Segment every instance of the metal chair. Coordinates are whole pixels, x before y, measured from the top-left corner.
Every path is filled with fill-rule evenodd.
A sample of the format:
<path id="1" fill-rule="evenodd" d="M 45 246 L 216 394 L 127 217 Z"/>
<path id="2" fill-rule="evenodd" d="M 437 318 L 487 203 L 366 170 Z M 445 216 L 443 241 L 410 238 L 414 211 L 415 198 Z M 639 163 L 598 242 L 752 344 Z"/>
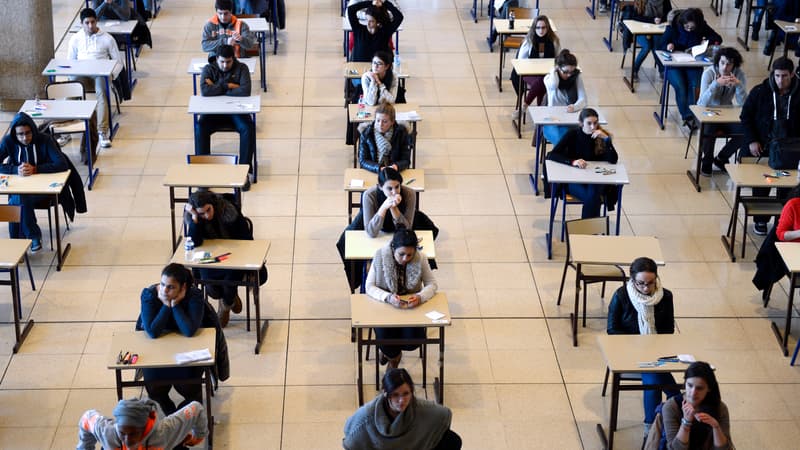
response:
<path id="1" fill-rule="evenodd" d="M 86 100 L 84 85 L 78 81 L 65 81 L 50 83 L 45 86 L 45 94 L 47 99 L 58 100 Z M 84 120 L 72 120 L 66 121 L 53 122 L 49 124 L 50 133 L 56 136 L 67 134 L 65 135 L 79 134 L 83 135 L 87 129 Z"/>
<path id="2" fill-rule="evenodd" d="M 582 326 L 586 325 L 587 284 L 602 282 L 601 298 L 604 298 L 605 290 L 605 282 L 610 281 L 618 281 L 625 284 L 627 278 L 624 269 L 618 266 L 596 265 L 582 264 L 579 272 L 576 264 L 571 261 L 570 235 L 609 235 L 609 218 L 605 217 L 578 219 L 566 222 L 567 250 L 558 298 L 557 305 L 561 303 L 567 270 L 571 266 L 576 272 L 576 281 L 583 284 L 583 319 Z"/>
<path id="3" fill-rule="evenodd" d="M 13 223 L 19 223 L 21 220 L 21 206 L 15 205 L 0 205 L 0 222 Z M 27 252 L 26 251 L 24 258 L 29 276 L 32 290 L 36 291 L 35 284 L 29 259 Z"/>
<path id="4" fill-rule="evenodd" d="M 510 49 L 514 49 L 518 51 L 526 36 L 508 36 L 503 40 L 503 44 L 500 50 L 504 52 Z M 534 9 L 526 8 L 513 7 L 509 9 L 509 14 L 513 12 L 516 19 L 533 19 L 538 14 L 538 10 Z M 505 57 L 502 62 L 505 63 Z M 531 25 L 535 27 L 535 24 Z"/>

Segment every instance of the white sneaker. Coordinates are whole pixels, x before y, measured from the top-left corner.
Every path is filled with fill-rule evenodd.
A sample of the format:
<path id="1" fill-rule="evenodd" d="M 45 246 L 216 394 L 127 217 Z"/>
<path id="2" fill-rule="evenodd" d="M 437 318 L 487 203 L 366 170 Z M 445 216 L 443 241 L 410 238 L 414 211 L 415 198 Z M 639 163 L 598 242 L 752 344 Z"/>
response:
<path id="1" fill-rule="evenodd" d="M 63 147 L 67 145 L 72 139 L 71 135 L 68 134 L 58 135 L 57 140 L 59 146 Z"/>
<path id="2" fill-rule="evenodd" d="M 106 133 L 100 132 L 98 133 L 99 137 L 99 142 L 101 147 L 103 148 L 107 148 L 111 147 L 111 141 L 107 135 Z"/>

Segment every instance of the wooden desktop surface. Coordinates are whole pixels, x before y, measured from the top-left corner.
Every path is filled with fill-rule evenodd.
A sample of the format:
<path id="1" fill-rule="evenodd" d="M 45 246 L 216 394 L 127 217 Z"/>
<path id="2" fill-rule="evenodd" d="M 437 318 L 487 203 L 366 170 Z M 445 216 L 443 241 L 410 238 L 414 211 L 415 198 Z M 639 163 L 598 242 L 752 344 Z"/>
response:
<path id="1" fill-rule="evenodd" d="M 112 369 L 129 369 L 201 366 L 214 365 L 215 352 L 216 332 L 215 328 L 199 328 L 194 337 L 188 338 L 178 333 L 169 333 L 154 339 L 150 338 L 144 331 L 117 331 L 112 335 L 110 348 L 107 360 L 107 368 Z M 182 364 L 178 364 L 174 358 L 177 353 L 199 350 L 208 349 L 212 356 L 211 360 Z M 138 354 L 138 360 L 136 364 L 130 364 L 126 365 L 117 363 L 118 356 L 120 351 Z"/>
<path id="2" fill-rule="evenodd" d="M 415 308 L 409 309 L 402 309 L 396 308 L 390 304 L 375 300 L 364 294 L 351 294 L 351 325 L 356 328 L 363 328 L 384 327 L 388 328 L 422 326 L 449 326 L 451 322 L 449 307 L 446 295 L 439 291 L 431 299 Z M 439 321 L 435 322 L 424 314 L 435 311 L 446 315 Z"/>

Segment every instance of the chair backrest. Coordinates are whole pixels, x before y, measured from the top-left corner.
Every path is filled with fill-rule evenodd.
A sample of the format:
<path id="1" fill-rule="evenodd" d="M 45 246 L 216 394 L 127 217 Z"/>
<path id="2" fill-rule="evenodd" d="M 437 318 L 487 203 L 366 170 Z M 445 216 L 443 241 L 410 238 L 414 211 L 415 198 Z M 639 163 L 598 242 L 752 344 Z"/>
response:
<path id="1" fill-rule="evenodd" d="M 570 235 L 609 235 L 609 220 L 607 216 L 591 218 L 571 220 L 566 222 L 566 226 L 567 238 Z"/>
<path id="2" fill-rule="evenodd" d="M 202 155 L 197 155 L 187 154 L 187 164 L 225 164 L 234 165 L 238 164 L 238 155 L 232 154 L 224 154 Z"/>
<path id="3" fill-rule="evenodd" d="M 19 223 L 21 219 L 21 206 L 15 205 L 0 205 L 0 222 Z"/>
<path id="4" fill-rule="evenodd" d="M 511 7 L 513 8 L 509 8 L 509 12 L 513 12 L 516 19 L 532 19 L 538 16 L 538 9 L 532 8 Z"/>
<path id="5" fill-rule="evenodd" d="M 83 84 L 78 81 L 67 81 L 63 82 L 58 82 L 50 83 L 45 86 L 46 98 L 55 100 L 76 99 L 80 99 L 85 100 L 85 92 Z"/>

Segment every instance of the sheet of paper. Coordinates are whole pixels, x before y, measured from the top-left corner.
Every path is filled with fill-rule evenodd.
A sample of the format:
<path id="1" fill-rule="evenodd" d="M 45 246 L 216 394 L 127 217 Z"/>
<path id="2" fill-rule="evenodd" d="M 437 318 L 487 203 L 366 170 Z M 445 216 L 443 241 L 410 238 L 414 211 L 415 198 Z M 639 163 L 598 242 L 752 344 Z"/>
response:
<path id="1" fill-rule="evenodd" d="M 685 363 L 691 363 L 696 362 L 696 360 L 694 356 L 690 354 L 679 354 L 678 357 L 679 361 Z"/>
<path id="2" fill-rule="evenodd" d="M 679 62 L 690 62 L 695 60 L 694 56 L 688 53 L 679 52 L 677 53 L 672 53 L 671 56 L 672 61 Z"/>
<path id="3" fill-rule="evenodd" d="M 196 71 L 202 71 L 206 64 L 204 63 L 196 63 L 193 65 L 193 69 Z"/>
<path id="4" fill-rule="evenodd" d="M 420 117 L 418 113 L 414 110 L 415 111 L 401 112 L 396 113 L 396 120 L 399 121 L 415 121 L 420 120 Z"/>
<path id="5" fill-rule="evenodd" d="M 703 40 L 700 44 L 692 47 L 691 50 L 691 54 L 694 58 L 695 57 L 705 54 L 707 50 L 709 42 L 708 40 Z"/>
<path id="6" fill-rule="evenodd" d="M 445 317 L 445 314 L 442 313 L 437 311 L 431 311 L 427 313 L 426 314 L 426 318 L 427 317 L 434 321 L 437 321 Z"/>
<path id="7" fill-rule="evenodd" d="M 193 362 L 204 361 L 212 359 L 211 353 L 208 348 L 203 349 L 179 353 L 176 352 L 175 359 L 178 364 L 185 364 Z"/>
<path id="8" fill-rule="evenodd" d="M 359 188 L 364 187 L 364 180 L 360 179 L 351 179 L 350 182 L 350 186 Z"/>

